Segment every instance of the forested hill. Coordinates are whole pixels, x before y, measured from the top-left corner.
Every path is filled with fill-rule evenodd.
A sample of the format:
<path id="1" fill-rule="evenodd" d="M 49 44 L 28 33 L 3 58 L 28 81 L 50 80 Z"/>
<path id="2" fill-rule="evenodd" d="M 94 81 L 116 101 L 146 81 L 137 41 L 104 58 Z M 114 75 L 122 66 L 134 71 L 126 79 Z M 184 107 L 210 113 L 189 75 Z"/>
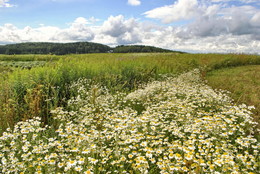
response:
<path id="1" fill-rule="evenodd" d="M 183 53 L 185 52 L 175 51 L 169 50 L 156 47 L 151 46 L 139 45 L 131 45 L 127 46 L 121 45 L 122 46 L 118 46 L 113 49 L 113 52 L 116 53 L 127 53 L 144 52 L 170 52 Z"/>
<path id="2" fill-rule="evenodd" d="M 123 45 L 112 48 L 106 45 L 95 43 L 89 42 L 85 42 L 63 43 L 57 43 L 37 42 L 31 42 L 27 43 L 10 44 L 6 45 L 0 45 L 0 54 L 10 54 L 8 55 L 17 54 L 54 54 L 58 55 L 73 54 L 95 53 L 105 53 L 109 52 L 122 53 L 132 53 L 137 52 L 135 53 L 146 52 L 172 52 L 183 53 L 181 52 L 173 51 L 155 47 L 149 46 L 138 45 L 124 46 Z"/>
<path id="3" fill-rule="evenodd" d="M 111 49 L 110 47 L 102 44 L 100 44 L 89 42 L 85 42 L 65 43 L 57 43 L 37 42 L 29 42 L 31 43 L 26 43 L 12 44 L 0 46 L 0 54 L 54 54 L 58 55 L 71 54 L 95 53 L 104 53 L 110 51 Z"/>

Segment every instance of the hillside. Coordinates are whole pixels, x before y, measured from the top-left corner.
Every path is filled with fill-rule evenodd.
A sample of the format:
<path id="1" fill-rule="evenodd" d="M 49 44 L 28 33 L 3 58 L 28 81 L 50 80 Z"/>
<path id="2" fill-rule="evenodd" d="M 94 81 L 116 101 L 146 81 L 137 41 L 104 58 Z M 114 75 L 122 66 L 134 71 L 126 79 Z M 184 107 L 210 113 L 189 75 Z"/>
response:
<path id="1" fill-rule="evenodd" d="M 0 45 L 0 54 L 6 54 L 10 55 L 17 54 L 53 54 L 58 55 L 75 54 L 96 53 L 105 53 L 109 52 L 122 53 L 137 53 L 146 52 L 144 53 L 151 52 L 175 52 L 175 51 L 163 49 L 161 48 L 150 46 L 139 45 L 125 46 L 123 45 L 112 48 L 106 45 L 96 43 L 88 42 L 63 43 L 58 43 L 38 42 L 31 42 L 27 43 L 10 44 L 6 45 Z M 181 52 L 176 52 L 179 53 L 183 53 Z"/>
<path id="2" fill-rule="evenodd" d="M 73 54 L 94 53 L 104 53 L 110 51 L 111 49 L 110 47 L 102 44 L 100 44 L 89 42 L 85 42 L 65 43 L 57 43 L 37 42 L 31 42 L 27 43 L 11 44 L 0 46 L 0 54 L 10 54 L 8 55 L 15 54 L 54 54 L 58 55 Z"/>
<path id="3" fill-rule="evenodd" d="M 122 46 L 118 46 L 113 49 L 113 52 L 116 53 L 132 53 L 141 52 L 145 53 L 152 52 L 172 52 L 183 53 L 185 52 L 174 51 L 166 49 L 159 48 L 157 47 L 141 45 L 131 45 L 127 46 L 121 45 Z"/>

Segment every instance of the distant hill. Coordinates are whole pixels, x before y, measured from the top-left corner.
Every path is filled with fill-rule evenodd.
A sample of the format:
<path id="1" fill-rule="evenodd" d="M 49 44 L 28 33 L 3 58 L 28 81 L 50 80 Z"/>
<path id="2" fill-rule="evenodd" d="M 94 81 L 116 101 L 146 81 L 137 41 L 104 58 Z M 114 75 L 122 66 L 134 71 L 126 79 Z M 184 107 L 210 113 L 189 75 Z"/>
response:
<path id="1" fill-rule="evenodd" d="M 95 53 L 104 53 L 110 51 L 111 49 L 110 47 L 102 44 L 100 44 L 89 42 L 85 42 L 65 43 L 57 43 L 37 42 L 29 42 L 29 43 L 9 44 L 0 46 L 0 54 L 54 54 L 58 55 L 71 54 Z"/>
<path id="2" fill-rule="evenodd" d="M 184 53 L 182 52 L 174 51 L 160 48 L 151 46 L 137 45 L 123 46 L 125 45 L 118 46 L 114 48 L 112 48 L 106 45 L 95 43 L 89 42 L 85 42 L 63 43 L 58 43 L 38 42 L 30 42 L 26 43 L 10 44 L 4 45 L 0 45 L 0 54 L 10 54 L 8 55 L 17 54 L 53 54 L 57 55 L 74 54 L 95 53 L 105 53 L 109 52 L 120 53 L 139 53 L 146 52 L 144 53 L 153 52 L 169 52 Z"/>
<path id="3" fill-rule="evenodd" d="M 147 53 L 152 52 L 172 52 L 183 53 L 185 52 L 174 51 L 160 48 L 151 46 L 139 45 L 130 45 L 126 46 L 123 45 L 119 46 L 118 46 L 113 49 L 113 52 L 116 53 L 139 53 L 143 52 Z"/>

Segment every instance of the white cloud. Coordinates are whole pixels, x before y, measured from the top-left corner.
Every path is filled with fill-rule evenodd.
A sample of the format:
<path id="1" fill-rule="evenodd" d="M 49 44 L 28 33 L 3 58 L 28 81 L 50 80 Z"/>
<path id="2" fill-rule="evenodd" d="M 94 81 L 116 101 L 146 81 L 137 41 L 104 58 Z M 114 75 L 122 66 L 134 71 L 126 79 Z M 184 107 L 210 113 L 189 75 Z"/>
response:
<path id="1" fill-rule="evenodd" d="M 78 25 L 84 25 L 89 24 L 86 18 L 82 17 L 77 17 L 79 18 L 76 18 L 74 22 L 73 23 L 73 24 Z"/>
<path id="2" fill-rule="evenodd" d="M 101 20 L 99 19 L 98 19 L 92 16 L 92 18 L 91 16 L 88 20 L 89 24 L 93 24 Z"/>
<path id="3" fill-rule="evenodd" d="M 233 4 L 231 5 L 225 4 L 231 0 L 178 0 L 172 5 L 165 6 L 154 9 L 149 11 L 145 13 L 146 17 L 151 18 L 159 19 L 164 23 L 173 23 L 179 20 L 188 19 L 192 19 L 189 23 L 175 29 L 174 33 L 176 34 L 173 36 L 179 38 L 186 42 L 188 41 L 200 39 L 206 41 L 210 41 L 205 38 L 217 38 L 220 36 L 225 36 L 239 39 L 244 37 L 248 38 L 247 42 L 250 43 L 252 38 L 252 42 L 259 42 L 260 38 L 260 9 L 253 5 L 249 4 L 258 2 L 254 0 L 240 0 L 241 3 L 238 5 Z M 229 42 L 225 42 L 224 44 L 228 45 Z M 238 46 L 240 43 L 238 41 Z M 239 47 L 238 49 L 243 49 Z M 191 44 L 192 42 L 188 42 Z"/>
<path id="4" fill-rule="evenodd" d="M 255 27 L 260 27 L 260 12 L 256 13 L 252 18 L 251 17 L 250 24 Z"/>
<path id="5" fill-rule="evenodd" d="M 141 5 L 141 1 L 139 0 L 128 0 L 128 4 L 134 6 L 136 6 Z"/>
<path id="6" fill-rule="evenodd" d="M 185 19 L 189 19 L 193 18 L 198 15 L 199 11 L 198 8 L 198 4 L 197 0 L 177 0 L 173 5 L 169 5 L 153 9 L 144 13 L 147 16 L 145 17 L 151 18 L 158 19 L 165 23 L 169 23 Z"/>
<path id="7" fill-rule="evenodd" d="M 259 5 L 259 0 L 211 0 L 212 2 L 217 3 L 221 3 L 226 2 L 224 3 L 229 2 L 233 2 L 231 1 L 236 2 L 240 2 L 248 4 L 251 3 L 258 3 Z"/>
<path id="8" fill-rule="evenodd" d="M 0 42 L 31 42 L 29 41 L 38 42 L 62 42 L 83 41 L 89 41 L 93 39 L 94 38 L 94 34 L 91 29 L 91 28 L 87 26 L 88 23 L 86 18 L 78 17 L 74 22 L 70 24 L 69 28 L 62 29 L 57 27 L 40 25 L 42 26 L 36 28 L 32 28 L 28 26 L 22 29 L 20 29 L 15 26 L 11 24 L 5 24 L 4 26 L 0 27 Z"/>
<path id="9" fill-rule="evenodd" d="M 79 26 L 83 26 L 93 24 L 99 21 L 100 20 L 94 17 L 91 17 L 87 19 L 83 17 L 79 17 L 77 18 L 71 23 L 69 24 L 71 25 L 81 27 Z"/>
<path id="10" fill-rule="evenodd" d="M 124 16 L 120 15 L 117 16 L 110 16 L 107 21 L 104 22 L 101 28 L 103 34 L 108 35 L 115 38 L 119 44 L 124 44 L 135 43 L 139 41 L 139 33 L 136 31 L 140 29 L 139 24 L 136 20 L 132 18 L 130 19 L 124 19 Z"/>
<path id="11" fill-rule="evenodd" d="M 70 27 L 66 29 L 62 29 L 57 32 L 51 39 L 54 40 L 70 42 L 73 41 L 89 41 L 93 39 L 94 38 L 94 34 L 88 25 L 89 23 L 87 19 L 82 17 L 79 17 L 74 20 L 74 21 L 70 26 Z"/>
<path id="12" fill-rule="evenodd" d="M 241 13 L 241 17 L 230 9 L 219 9 L 219 7 L 208 6 L 203 9 L 205 9 L 205 13 L 198 17 L 191 23 L 187 25 L 175 27 L 169 25 L 168 27 L 157 25 L 151 22 L 142 22 L 133 18 L 126 19 L 123 15 L 111 16 L 100 25 L 90 25 L 90 20 L 82 17 L 76 18 L 68 27 L 64 29 L 56 27 L 42 25 L 35 28 L 28 26 L 23 28 L 19 28 L 12 24 L 6 24 L 0 27 L 0 43 L 21 42 L 64 42 L 87 41 L 101 43 L 113 46 L 124 44 L 139 44 L 155 46 L 169 49 L 186 51 L 201 52 L 216 52 L 257 53 L 260 48 L 260 28 L 259 23 L 260 17 L 260 12 L 252 13 L 255 9 L 240 7 L 244 10 L 238 9 Z M 218 15 L 220 11 L 222 15 Z M 230 14 L 226 12 L 230 10 Z"/>
<path id="13" fill-rule="evenodd" d="M 0 7 L 12 7 L 13 5 L 9 3 L 8 4 L 9 0 L 0 0 Z"/>
<path id="14" fill-rule="evenodd" d="M 32 28 L 28 26 L 24 28 L 20 29 L 15 26 L 12 24 L 5 24 L 4 26 L 0 26 L 0 42 L 7 42 L 7 43 L 11 42 L 15 43 L 20 42 L 25 42 L 36 41 L 41 42 L 50 41 L 51 37 L 56 34 L 59 30 L 60 29 L 56 27 L 52 27 L 48 26 L 46 27 Z"/>
<path id="15" fill-rule="evenodd" d="M 129 30 L 133 29 L 128 25 L 126 24 L 130 22 L 131 21 L 125 21 L 123 16 L 121 15 L 117 15 L 119 16 L 110 16 L 107 21 L 104 22 L 102 28 L 104 33 L 113 37 L 117 37 L 120 36 Z"/>
<path id="16" fill-rule="evenodd" d="M 226 34 L 238 35 L 239 36 L 245 35 L 249 35 L 254 38 L 259 38 L 260 32 L 260 27 L 259 23 L 260 19 L 260 10 L 255 8 L 251 6 L 241 6 L 239 7 L 228 7 L 220 9 L 220 8 L 215 12 L 210 15 L 205 12 L 205 13 L 198 17 L 191 23 L 185 26 L 185 30 L 180 30 L 178 34 L 182 37 L 188 38 L 196 36 L 199 37 L 216 36 Z M 210 6 L 208 9 L 212 7 Z"/>
<path id="17" fill-rule="evenodd" d="M 168 27 L 163 30 L 159 30 L 152 32 L 150 38 L 143 39 L 143 44 L 152 45 L 160 47 L 169 49 L 186 51 L 193 52 L 199 52 L 208 53 L 212 52 L 217 53 L 250 53 L 254 54 L 259 53 L 260 47 L 260 40 L 254 40 L 248 35 L 243 35 L 239 36 L 231 34 L 224 34 L 216 36 L 211 36 L 201 37 L 193 36 L 189 38 L 180 37 L 178 34 L 178 30 L 183 30 L 182 28 L 178 28 Z"/>

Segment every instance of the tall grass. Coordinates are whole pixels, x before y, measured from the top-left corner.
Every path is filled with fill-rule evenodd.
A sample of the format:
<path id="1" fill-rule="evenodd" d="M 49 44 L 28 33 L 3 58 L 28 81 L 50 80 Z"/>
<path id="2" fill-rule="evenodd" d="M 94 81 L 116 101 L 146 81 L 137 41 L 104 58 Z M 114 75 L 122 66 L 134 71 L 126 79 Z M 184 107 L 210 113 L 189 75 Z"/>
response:
<path id="1" fill-rule="evenodd" d="M 231 96 L 235 101 L 235 102 L 240 104 L 245 103 L 249 105 L 253 105 L 257 108 L 254 111 L 254 117 L 255 121 L 260 122 L 260 66 L 258 65 L 253 65 L 249 66 L 244 66 L 232 68 L 227 68 L 214 71 L 211 72 L 207 74 L 207 76 L 208 84 L 214 88 L 227 90 L 231 92 Z"/>
<path id="2" fill-rule="evenodd" d="M 247 173 L 252 174 L 259 173 L 259 147 L 258 139 L 251 135 L 255 132 L 255 124 L 252 120 L 250 111 L 252 108 L 245 105 L 234 105 L 230 97 L 225 94 L 214 90 L 202 81 L 199 69 L 173 77 L 167 77 L 160 81 L 151 81 L 140 88 L 130 93 L 120 92 L 112 95 L 105 86 L 93 85 L 91 79 L 80 79 L 71 85 L 71 89 L 79 95 L 68 100 L 69 109 L 59 107 L 52 111 L 52 118 L 56 121 L 57 125 L 43 126 L 39 117 L 15 124 L 14 130 L 9 129 L 0 136 L 0 172 L 5 174 L 22 173 L 32 173 L 43 174 L 47 173 L 90 174 L 128 173 L 135 174 L 206 173 Z"/>
<path id="3" fill-rule="evenodd" d="M 73 82 L 82 77 L 92 79 L 93 83 L 97 83 L 108 87 L 112 93 L 118 91 L 131 91 L 137 88 L 140 83 L 145 83 L 152 79 L 158 79 L 163 74 L 178 74 L 202 66 L 205 72 L 224 67 L 235 66 L 250 64 L 260 64 L 260 57 L 252 55 L 229 55 L 207 54 L 184 54 L 164 53 L 138 54 L 92 54 L 78 55 L 54 56 L 57 61 L 55 64 L 50 64 L 43 67 L 32 68 L 31 70 L 17 70 L 2 78 L 2 82 L 0 85 L 0 119 L 1 123 L 0 127 L 3 131 L 8 127 L 12 127 L 17 122 L 21 120 L 25 120 L 31 117 L 38 116 L 46 123 L 50 123 L 49 116 L 49 111 L 58 106 L 66 106 L 67 100 L 73 96 L 69 89 L 69 85 Z M 51 60 L 52 55 L 37 56 L 31 55 L 24 55 L 20 57 L 17 55 L 9 56 L 9 59 L 22 60 Z"/>
<path id="4" fill-rule="evenodd" d="M 29 55 L 0 55 L 0 61 L 46 61 L 57 60 L 61 57 L 60 56 L 52 55 L 39 55 L 29 54 L 31 55 L 27 54 Z"/>

